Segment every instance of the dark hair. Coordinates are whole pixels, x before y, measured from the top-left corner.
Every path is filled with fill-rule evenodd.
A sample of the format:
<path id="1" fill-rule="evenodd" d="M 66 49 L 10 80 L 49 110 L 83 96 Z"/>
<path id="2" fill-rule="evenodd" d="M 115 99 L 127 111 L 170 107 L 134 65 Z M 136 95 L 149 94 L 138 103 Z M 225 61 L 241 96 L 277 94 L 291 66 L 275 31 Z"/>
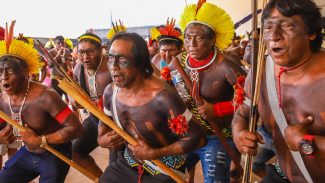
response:
<path id="1" fill-rule="evenodd" d="M 204 34 L 208 36 L 209 39 L 211 39 L 215 38 L 216 34 L 213 29 L 206 25 L 199 23 L 196 22 L 192 23 L 185 28 L 184 33 L 184 37 L 186 32 L 186 31 L 188 27 L 192 26 L 196 26 L 200 25 L 203 26 L 203 30 Z"/>
<path id="2" fill-rule="evenodd" d="M 174 36 L 171 40 L 170 37 L 165 36 L 167 37 L 160 36 L 162 37 L 157 38 L 160 39 L 159 43 L 160 47 L 162 45 L 176 45 L 178 49 L 181 49 L 182 47 L 183 42 L 179 39 L 178 38 L 174 38 Z"/>
<path id="3" fill-rule="evenodd" d="M 101 40 L 97 35 L 90 32 L 88 32 L 82 35 L 78 38 L 78 44 L 82 42 L 89 42 L 94 45 L 96 49 L 100 49 L 101 47 Z M 100 40 L 100 42 L 94 40 L 89 38 L 82 38 L 80 41 L 79 39 L 84 36 L 89 36 L 94 37 Z"/>
<path id="4" fill-rule="evenodd" d="M 57 41 L 64 42 L 64 37 L 61 35 L 57 36 L 54 38 L 54 41 L 59 40 Z"/>
<path id="5" fill-rule="evenodd" d="M 139 72 L 143 74 L 145 79 L 151 76 L 153 72 L 153 67 L 152 69 L 149 53 L 146 42 L 145 41 L 141 36 L 136 33 L 128 33 L 123 32 L 116 34 L 111 40 L 111 46 L 115 40 L 121 40 L 130 41 L 132 44 L 132 53 L 134 57 L 135 65 Z"/>
<path id="6" fill-rule="evenodd" d="M 9 62 L 14 63 L 19 66 L 24 70 L 27 70 L 28 68 L 28 67 L 27 63 L 23 60 L 19 58 L 12 55 L 5 55 L 7 56 L 0 57 L 0 63 L 3 62 Z"/>
<path id="7" fill-rule="evenodd" d="M 277 9 L 281 14 L 287 17 L 291 17 L 295 15 L 299 15 L 302 18 L 306 25 L 306 30 L 309 35 L 315 34 L 316 38 L 315 39 L 310 41 L 311 49 L 313 52 L 317 52 L 320 50 L 322 42 L 322 33 L 321 35 L 322 26 L 320 8 L 315 4 L 313 0 L 271 0 L 266 6 L 263 12 L 262 19 L 262 24 L 264 24 L 264 20 L 269 17 L 273 9 Z"/>

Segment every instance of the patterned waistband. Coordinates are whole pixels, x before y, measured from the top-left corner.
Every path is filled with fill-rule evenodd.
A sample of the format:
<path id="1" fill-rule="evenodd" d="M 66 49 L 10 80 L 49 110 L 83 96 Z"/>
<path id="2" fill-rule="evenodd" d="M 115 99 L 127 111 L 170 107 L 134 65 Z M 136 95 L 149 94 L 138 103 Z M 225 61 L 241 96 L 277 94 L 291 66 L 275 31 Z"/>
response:
<path id="1" fill-rule="evenodd" d="M 186 160 L 186 155 L 179 155 L 175 156 L 169 156 L 161 158 L 160 160 L 168 167 L 176 170 L 180 168 L 185 164 Z M 127 163 L 132 167 L 136 167 L 140 164 L 132 158 L 129 154 L 126 148 L 124 152 L 124 157 Z M 146 163 L 142 164 L 142 165 L 145 170 L 152 175 L 155 175 L 163 173 L 164 172 L 161 172 L 157 169 Z M 151 163 L 155 166 L 156 166 L 152 161 Z"/>

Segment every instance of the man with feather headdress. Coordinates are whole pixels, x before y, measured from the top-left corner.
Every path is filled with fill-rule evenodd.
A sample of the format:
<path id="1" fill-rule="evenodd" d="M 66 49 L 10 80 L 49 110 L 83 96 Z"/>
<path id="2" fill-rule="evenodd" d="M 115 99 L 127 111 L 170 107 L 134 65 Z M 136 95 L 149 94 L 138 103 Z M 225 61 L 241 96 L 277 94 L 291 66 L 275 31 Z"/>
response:
<path id="1" fill-rule="evenodd" d="M 0 95 L 0 110 L 9 115 L 19 124 L 24 126 L 26 130 L 19 132 L 10 125 L 8 125 L 4 120 L 0 119 L 0 144 L 10 144 L 14 139 L 18 138 L 25 143 L 12 158 L 8 160 L 0 173 L 0 183 L 24 182 L 28 182 L 40 175 L 40 182 L 53 183 L 63 183 L 70 167 L 64 162 L 43 148 L 49 144 L 53 146 L 56 150 L 68 157 L 71 157 L 71 140 L 79 135 L 82 131 L 82 127 L 77 118 L 54 90 L 41 84 L 29 80 L 29 75 L 38 72 L 42 65 L 39 59 L 38 52 L 29 44 L 22 41 L 13 39 L 13 28 L 15 21 L 10 25 L 10 31 L 6 30 L 5 40 L 0 42 L 0 80 L 3 91 Z"/>
<path id="2" fill-rule="evenodd" d="M 174 59 L 170 70 L 176 70 L 182 75 L 184 80 L 188 80 L 192 85 L 187 84 L 187 88 L 191 94 L 186 97 L 188 100 L 188 107 L 206 130 L 208 137 L 208 145 L 193 152 L 190 156 L 191 162 L 187 167 L 191 169 L 195 165 L 198 160 L 201 160 L 205 182 L 230 182 L 230 165 L 231 159 L 228 153 L 233 153 L 232 158 L 237 156 L 234 155 L 235 147 L 232 140 L 231 129 L 231 121 L 236 107 L 242 92 L 241 90 L 245 76 L 245 72 L 239 65 L 232 62 L 229 58 L 221 52 L 228 47 L 234 34 L 234 25 L 229 15 L 222 9 L 215 5 L 205 2 L 205 0 L 199 0 L 197 5 L 194 4 L 186 6 L 180 18 L 180 25 L 184 34 L 184 46 L 186 51 Z M 234 96 L 235 88 L 238 92 Z"/>

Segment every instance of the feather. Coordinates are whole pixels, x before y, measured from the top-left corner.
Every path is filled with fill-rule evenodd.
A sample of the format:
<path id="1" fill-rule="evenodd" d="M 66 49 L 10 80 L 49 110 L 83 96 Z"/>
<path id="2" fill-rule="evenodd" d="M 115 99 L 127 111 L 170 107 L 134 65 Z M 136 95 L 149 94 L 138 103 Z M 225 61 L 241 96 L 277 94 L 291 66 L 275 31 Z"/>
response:
<path id="1" fill-rule="evenodd" d="M 16 21 L 14 21 L 16 20 L 12 21 L 10 26 L 9 31 L 7 43 L 7 50 L 9 50 L 10 45 L 13 38 L 13 36 L 14 26 Z"/>
<path id="2" fill-rule="evenodd" d="M 216 34 L 216 41 L 215 46 L 221 50 L 222 50 L 228 47 L 234 34 L 234 26 L 230 16 L 222 9 L 215 5 L 210 3 L 206 3 L 206 0 L 199 0 L 197 5 L 193 4 L 185 7 L 183 13 L 181 14 L 179 24 L 183 31 L 184 31 L 189 24 L 194 21 L 201 23 L 208 26 L 213 29 Z"/>

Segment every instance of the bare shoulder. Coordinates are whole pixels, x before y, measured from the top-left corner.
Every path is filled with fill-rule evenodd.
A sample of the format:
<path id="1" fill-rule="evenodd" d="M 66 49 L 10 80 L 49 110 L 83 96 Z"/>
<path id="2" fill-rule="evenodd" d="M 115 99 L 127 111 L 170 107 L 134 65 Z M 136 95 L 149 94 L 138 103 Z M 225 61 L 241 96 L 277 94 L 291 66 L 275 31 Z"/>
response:
<path id="1" fill-rule="evenodd" d="M 157 87 L 154 91 L 156 92 L 153 95 L 155 96 L 154 99 L 156 103 L 158 103 L 159 106 L 170 108 L 171 106 L 183 108 L 183 107 L 180 106 L 185 106 L 185 105 L 175 89 L 171 86 L 163 81 L 161 83 L 157 83 Z"/>
<path id="2" fill-rule="evenodd" d="M 103 95 L 105 98 L 110 98 L 112 96 L 113 92 L 113 85 L 115 84 L 111 83 L 109 84 L 105 87 L 105 89 Z"/>
<path id="3" fill-rule="evenodd" d="M 151 62 L 158 68 L 159 68 L 159 62 L 161 59 L 161 57 L 159 53 L 157 54 L 152 58 Z"/>
<path id="4" fill-rule="evenodd" d="M 31 96 L 30 98 L 34 101 L 36 101 L 42 105 L 43 106 L 50 105 L 54 105 L 61 102 L 64 103 L 59 94 L 52 88 L 41 84 L 36 82 L 32 82 L 32 86 L 30 90 Z"/>

